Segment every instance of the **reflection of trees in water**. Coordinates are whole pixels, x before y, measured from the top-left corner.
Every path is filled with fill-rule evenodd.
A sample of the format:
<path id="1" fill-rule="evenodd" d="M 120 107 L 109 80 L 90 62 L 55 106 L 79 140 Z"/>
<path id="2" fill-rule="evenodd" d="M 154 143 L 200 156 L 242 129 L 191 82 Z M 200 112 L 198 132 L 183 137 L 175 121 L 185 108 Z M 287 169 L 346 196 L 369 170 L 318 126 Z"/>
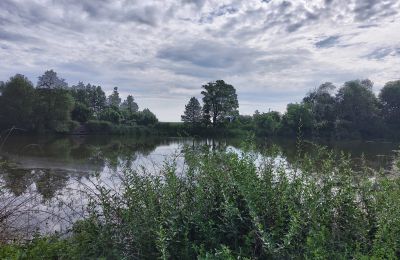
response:
<path id="1" fill-rule="evenodd" d="M 32 185 L 33 181 L 33 176 L 29 173 L 31 172 L 30 170 L 22 169 L 17 169 L 9 167 L 6 165 L 2 165 L 0 171 L 0 177 L 3 181 L 3 187 L 11 191 L 15 196 L 19 196 L 23 194 L 27 189 L 28 187 Z"/>
<path id="2" fill-rule="evenodd" d="M 34 170 L 22 169 L 10 168 L 3 165 L 0 176 L 3 182 L 3 187 L 9 190 L 16 196 L 20 196 L 26 192 L 34 183 L 36 187 L 36 192 L 41 195 L 44 200 L 48 200 L 54 197 L 57 191 L 61 190 L 66 187 L 67 182 L 69 178 L 68 173 L 49 169 L 42 169 Z"/>
<path id="3" fill-rule="evenodd" d="M 42 196 L 44 200 L 48 200 L 54 197 L 58 191 L 59 191 L 66 187 L 66 185 L 69 179 L 68 173 L 66 172 L 55 171 L 50 169 L 44 169 L 36 171 L 38 172 L 35 177 L 35 180 L 37 191 Z"/>
<path id="4" fill-rule="evenodd" d="M 81 138 L 71 137 L 40 139 L 24 137 L 20 139 L 16 138 L 10 139 L 4 149 L 10 160 L 15 160 L 17 164 L 5 164 L 1 166 L 0 173 L 0 178 L 3 179 L 5 187 L 11 191 L 15 196 L 21 196 L 31 185 L 35 184 L 37 192 L 46 200 L 50 199 L 65 187 L 72 175 L 76 175 L 77 172 L 86 172 L 86 174 L 97 173 L 102 172 L 106 165 L 113 170 L 118 170 L 118 167 L 132 167 L 135 161 L 140 155 L 147 156 L 156 149 L 157 146 L 164 142 L 160 139 L 150 138 L 144 138 L 140 139 L 125 137 L 111 137 L 104 136 L 100 137 L 95 137 Z M 22 168 L 18 168 L 18 163 L 24 164 L 28 164 L 33 161 L 36 169 Z"/>

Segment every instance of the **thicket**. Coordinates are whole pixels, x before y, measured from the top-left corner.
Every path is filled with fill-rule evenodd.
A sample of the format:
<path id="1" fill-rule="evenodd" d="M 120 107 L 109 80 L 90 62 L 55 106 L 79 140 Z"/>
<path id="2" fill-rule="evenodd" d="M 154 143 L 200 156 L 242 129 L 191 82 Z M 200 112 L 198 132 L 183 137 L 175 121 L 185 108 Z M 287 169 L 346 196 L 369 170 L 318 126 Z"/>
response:
<path id="1" fill-rule="evenodd" d="M 217 259 L 368 259 L 372 257 L 379 259 L 398 259 L 400 255 L 400 180 L 380 173 L 373 173 L 365 166 L 360 172 L 352 169 L 349 157 L 343 154 L 337 155 L 320 147 L 316 147 L 318 157 L 301 154 L 301 143 L 299 146 L 298 159 L 290 165 L 280 160 L 280 152 L 273 148 L 261 156 L 248 146 L 241 152 L 212 150 L 207 147 L 198 148 L 186 147 L 182 155 L 186 162 L 183 168 L 178 157 L 170 158 L 158 174 L 127 169 L 121 174 L 122 186 L 120 190 L 111 189 L 106 185 L 99 184 L 88 208 L 88 218 L 77 222 L 68 236 L 38 237 L 29 243 L 0 245 L 0 258 L 13 259 L 57 258 L 62 259 Z"/>

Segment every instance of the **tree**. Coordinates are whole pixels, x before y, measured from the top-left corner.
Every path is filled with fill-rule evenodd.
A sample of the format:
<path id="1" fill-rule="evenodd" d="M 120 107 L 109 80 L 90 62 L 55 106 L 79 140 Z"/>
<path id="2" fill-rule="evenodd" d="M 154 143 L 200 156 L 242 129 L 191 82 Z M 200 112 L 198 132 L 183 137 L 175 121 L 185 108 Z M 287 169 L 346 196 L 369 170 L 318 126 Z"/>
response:
<path id="1" fill-rule="evenodd" d="M 91 114 L 90 116 L 98 117 L 101 111 L 105 107 L 106 103 L 106 96 L 104 92 L 100 86 L 95 86 L 90 84 L 84 85 L 83 81 L 78 83 L 78 84 L 71 87 L 71 93 L 74 98 L 75 102 L 78 102 L 85 105 L 90 110 Z"/>
<path id="2" fill-rule="evenodd" d="M 136 121 L 139 125 L 149 125 L 157 123 L 158 121 L 157 117 L 148 109 L 147 108 L 142 111 L 135 113 L 135 117 Z"/>
<path id="3" fill-rule="evenodd" d="M 265 135 L 269 136 L 277 134 L 281 127 L 281 118 L 282 120 L 280 113 L 276 111 L 272 111 L 267 113 L 260 113 L 256 110 L 253 116 L 253 118 L 255 125 L 256 131 L 258 134 Z"/>
<path id="4" fill-rule="evenodd" d="M 84 104 L 76 101 L 75 106 L 71 113 L 72 119 L 79 122 L 83 123 L 88 121 L 91 116 L 91 112 L 89 108 Z"/>
<path id="5" fill-rule="evenodd" d="M 37 101 L 35 105 L 35 127 L 40 131 L 50 130 L 58 132 L 68 132 L 71 125 L 71 112 L 74 107 L 74 100 L 67 88 L 66 90 L 67 84 L 63 79 L 59 79 L 53 70 L 44 72 L 44 75 L 40 76 L 37 85 L 36 91 Z"/>
<path id="6" fill-rule="evenodd" d="M 312 114 L 311 109 L 308 105 L 303 103 L 299 104 L 288 104 L 286 113 L 283 116 L 282 121 L 283 125 L 290 134 L 296 134 L 299 130 L 303 134 L 309 135 L 311 131 L 313 124 L 313 118 Z"/>
<path id="7" fill-rule="evenodd" d="M 126 100 L 123 102 L 122 107 L 123 109 L 127 111 L 131 114 L 137 112 L 139 108 L 137 103 L 135 102 L 133 97 L 132 95 L 128 95 Z"/>
<path id="8" fill-rule="evenodd" d="M 32 83 L 24 76 L 18 73 L 2 86 L 2 93 L 0 97 L 0 126 L 7 128 L 14 126 L 28 130 L 32 130 L 33 126 L 33 122 L 32 118 L 33 114 L 33 110 L 35 102 L 35 90 Z"/>
<path id="9" fill-rule="evenodd" d="M 314 125 L 313 127 L 318 133 L 325 132 L 326 134 L 334 130 L 334 124 L 336 117 L 336 102 L 334 96 L 331 95 L 331 92 L 336 88 L 331 82 L 327 82 L 322 84 L 315 90 L 309 93 L 302 101 L 310 106 L 313 115 L 314 121 Z"/>
<path id="10" fill-rule="evenodd" d="M 39 79 L 37 83 L 37 88 L 52 89 L 66 89 L 68 86 L 64 79 L 58 77 L 57 74 L 57 73 L 52 70 L 47 70 L 43 75 L 39 77 Z"/>
<path id="11" fill-rule="evenodd" d="M 380 132 L 379 128 L 380 123 L 379 116 L 378 100 L 372 91 L 372 82 L 369 80 L 354 80 L 346 82 L 342 88 L 340 88 L 336 96 L 338 119 L 336 126 L 340 132 L 349 133 L 357 133 L 364 137 L 375 135 Z"/>
<path id="12" fill-rule="evenodd" d="M 118 109 L 118 108 L 111 106 L 113 107 L 108 107 L 101 111 L 100 116 L 99 114 L 99 119 L 102 120 L 111 122 L 115 124 L 119 124 L 122 118 L 122 117 Z"/>
<path id="13" fill-rule="evenodd" d="M 215 82 L 210 82 L 206 85 L 201 86 L 206 90 L 201 92 L 203 96 L 203 113 L 207 121 L 212 119 L 212 123 L 213 127 L 216 127 L 218 123 L 222 122 L 226 116 L 238 115 L 237 109 L 239 107 L 235 88 L 231 85 L 227 84 L 222 80 L 218 80 Z"/>
<path id="14" fill-rule="evenodd" d="M 0 97 L 2 94 L 2 92 L 5 86 L 5 83 L 2 81 L 0 81 Z"/>
<path id="15" fill-rule="evenodd" d="M 400 129 L 400 80 L 392 81 L 385 84 L 381 91 L 379 95 L 379 99 L 382 105 L 382 112 L 384 118 L 388 124 Z"/>
<path id="16" fill-rule="evenodd" d="M 201 123 L 202 119 L 202 108 L 198 100 L 194 97 L 192 97 L 189 101 L 187 105 L 185 105 L 185 108 L 184 115 L 181 116 L 181 120 L 187 125 L 189 125 L 193 129 Z"/>
<path id="17" fill-rule="evenodd" d="M 109 106 L 113 106 L 114 107 L 119 108 L 119 107 L 121 103 L 121 98 L 119 96 L 118 88 L 116 87 L 115 86 L 113 92 L 108 98 L 108 102 Z"/>

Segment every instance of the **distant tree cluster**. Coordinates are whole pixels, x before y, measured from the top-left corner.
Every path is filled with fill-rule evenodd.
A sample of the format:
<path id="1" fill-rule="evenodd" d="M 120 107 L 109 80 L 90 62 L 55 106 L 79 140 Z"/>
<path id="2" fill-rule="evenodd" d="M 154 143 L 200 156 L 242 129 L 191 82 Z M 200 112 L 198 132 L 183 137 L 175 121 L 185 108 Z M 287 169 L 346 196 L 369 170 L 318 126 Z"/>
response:
<path id="1" fill-rule="evenodd" d="M 226 83 L 222 80 L 218 80 L 215 82 L 211 82 L 201 87 L 204 89 L 201 93 L 203 96 L 203 106 L 201 106 L 198 100 L 193 96 L 185 107 L 184 115 L 181 116 L 182 121 L 193 130 L 196 128 L 207 127 L 211 126 L 215 128 L 223 126 L 225 123 L 238 114 L 238 101 L 236 91 L 234 87 Z"/>
<path id="2" fill-rule="evenodd" d="M 108 98 L 100 86 L 97 86 L 80 82 L 76 85 L 69 87 L 65 80 L 59 77 L 53 70 L 49 70 L 39 77 L 36 87 L 25 76 L 18 74 L 12 77 L 6 82 L 0 82 L 0 129 L 7 129 L 12 127 L 16 127 L 27 131 L 44 132 L 56 132 L 63 133 L 70 132 L 80 124 L 85 123 L 90 120 L 100 120 L 110 122 L 114 124 L 132 125 L 150 125 L 159 121 L 150 110 L 146 109 L 139 111 L 139 107 L 131 94 L 123 102 L 119 95 L 117 86 Z"/>
<path id="3" fill-rule="evenodd" d="M 323 84 L 316 89 L 308 93 L 302 102 L 288 104 L 285 114 L 274 111 L 263 113 L 256 111 L 253 116 L 239 115 L 237 111 L 238 107 L 237 97 L 234 87 L 221 80 L 209 83 L 203 87 L 203 108 L 199 103 L 197 99 L 192 97 L 186 106 L 182 121 L 192 129 L 204 129 L 210 126 L 228 129 L 240 129 L 253 131 L 259 136 L 272 136 L 277 135 L 294 136 L 300 133 L 305 136 L 311 136 L 342 139 L 347 138 L 375 138 L 398 137 L 400 133 L 400 80 L 386 83 L 377 97 L 373 91 L 373 82 L 365 78 L 365 80 L 355 80 L 346 82 L 336 91 L 337 87 L 328 82 Z"/>

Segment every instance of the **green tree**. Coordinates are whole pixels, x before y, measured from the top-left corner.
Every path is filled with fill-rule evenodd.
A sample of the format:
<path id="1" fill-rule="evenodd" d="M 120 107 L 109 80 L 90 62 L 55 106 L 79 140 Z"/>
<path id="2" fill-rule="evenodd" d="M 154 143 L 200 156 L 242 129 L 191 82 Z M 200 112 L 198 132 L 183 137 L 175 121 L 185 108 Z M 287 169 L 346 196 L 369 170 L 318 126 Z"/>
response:
<path id="1" fill-rule="evenodd" d="M 35 90 L 32 83 L 24 76 L 20 74 L 18 74 L 13 77 L 9 78 L 11 79 L 3 85 L 1 94 L 0 99 L 0 125 L 5 128 L 8 128 L 14 126 L 28 130 L 32 130 L 33 126 L 33 120 L 32 120 L 34 104 L 35 104 Z"/>
<path id="2" fill-rule="evenodd" d="M 98 87 L 92 86 L 92 94 L 90 98 L 90 108 L 93 109 L 94 116 L 98 117 L 103 109 L 105 108 L 107 99 L 105 94 L 101 87 L 102 86 L 96 86 Z"/>
<path id="3" fill-rule="evenodd" d="M 259 135 L 265 135 L 269 136 L 277 134 L 281 127 L 281 122 L 282 118 L 279 112 L 275 111 L 271 111 L 267 113 L 260 113 L 256 111 L 253 116 L 253 118 L 255 125 L 256 133 Z"/>
<path id="4" fill-rule="evenodd" d="M 218 80 L 215 82 L 209 82 L 208 84 L 201 86 L 205 89 L 201 93 L 203 96 L 203 113 L 205 117 L 205 120 L 209 121 L 211 118 L 213 127 L 215 127 L 224 120 L 226 116 L 230 116 L 238 114 L 237 110 L 239 106 L 236 92 L 235 88 L 231 85 L 227 84 L 222 80 Z"/>
<path id="5" fill-rule="evenodd" d="M 151 125 L 157 123 L 158 121 L 157 117 L 148 109 L 147 108 L 142 111 L 135 113 L 135 117 L 136 121 L 139 125 Z"/>
<path id="6" fill-rule="evenodd" d="M 43 75 L 39 77 L 37 85 L 37 88 L 50 89 L 64 89 L 68 88 L 68 85 L 63 78 L 59 78 L 56 72 L 52 70 L 47 70 Z"/>
<path id="7" fill-rule="evenodd" d="M 133 97 L 132 95 L 128 95 L 126 99 L 122 104 L 122 109 L 127 111 L 130 114 L 137 112 L 139 108 L 137 103 L 135 102 Z"/>
<path id="8" fill-rule="evenodd" d="M 82 122 L 87 122 L 90 118 L 92 114 L 90 109 L 84 104 L 79 102 L 75 102 L 75 104 L 74 108 L 71 113 L 72 119 L 79 122 L 84 123 Z"/>
<path id="9" fill-rule="evenodd" d="M 336 117 L 336 104 L 335 97 L 330 94 L 336 88 L 331 82 L 326 82 L 321 85 L 315 90 L 309 93 L 303 100 L 311 109 L 314 120 L 314 128 L 318 134 L 327 134 L 331 133 L 334 129 L 334 124 Z"/>
<path id="10" fill-rule="evenodd" d="M 313 118 L 311 109 L 308 105 L 303 103 L 299 104 L 288 104 L 286 113 L 282 116 L 282 122 L 283 126 L 286 132 L 292 134 L 297 134 L 300 130 L 302 134 L 309 135 L 311 132 L 313 124 Z"/>
<path id="11" fill-rule="evenodd" d="M 189 100 L 189 101 L 187 105 L 185 105 L 185 109 L 184 113 L 181 117 L 181 119 L 185 124 L 190 126 L 193 129 L 201 123 L 202 119 L 202 108 L 197 98 L 193 97 Z"/>
<path id="12" fill-rule="evenodd" d="M 100 86 L 95 86 L 90 84 L 84 85 L 83 81 L 78 83 L 78 84 L 71 87 L 71 93 L 74 98 L 75 102 L 83 104 L 89 109 L 91 113 L 90 117 L 98 117 L 102 109 L 104 109 L 106 105 L 106 96 L 104 92 Z"/>
<path id="13" fill-rule="evenodd" d="M 113 106 L 112 107 L 108 107 L 101 111 L 99 118 L 100 120 L 107 121 L 111 122 L 115 124 L 119 124 L 121 122 L 122 116 L 118 108 L 117 108 Z"/>
<path id="14" fill-rule="evenodd" d="M 356 133 L 364 137 L 375 135 L 381 132 L 381 124 L 379 116 L 378 100 L 372 91 L 373 83 L 369 80 L 354 80 L 345 83 L 344 86 L 340 88 L 336 96 L 338 118 L 339 120 L 336 124 L 337 130 L 339 131 L 339 135 L 344 135 Z"/>
<path id="15" fill-rule="evenodd" d="M 396 128 L 400 128 L 400 80 L 392 81 L 385 84 L 381 91 L 379 95 L 379 99 L 382 105 L 382 114 L 387 123 L 391 126 L 393 126 Z"/>
<path id="16" fill-rule="evenodd" d="M 108 98 L 108 102 L 109 106 L 113 106 L 114 107 L 119 108 L 119 107 L 121 103 L 121 98 L 119 96 L 118 88 L 116 87 L 115 86 L 113 92 Z"/>
<path id="17" fill-rule="evenodd" d="M 46 71 L 44 75 L 40 76 L 37 84 L 36 93 L 37 98 L 34 110 L 35 110 L 35 127 L 40 131 L 50 130 L 58 132 L 68 132 L 71 125 L 71 113 L 74 107 L 74 101 L 67 87 L 67 85 L 63 79 L 59 79 L 54 71 Z"/>

